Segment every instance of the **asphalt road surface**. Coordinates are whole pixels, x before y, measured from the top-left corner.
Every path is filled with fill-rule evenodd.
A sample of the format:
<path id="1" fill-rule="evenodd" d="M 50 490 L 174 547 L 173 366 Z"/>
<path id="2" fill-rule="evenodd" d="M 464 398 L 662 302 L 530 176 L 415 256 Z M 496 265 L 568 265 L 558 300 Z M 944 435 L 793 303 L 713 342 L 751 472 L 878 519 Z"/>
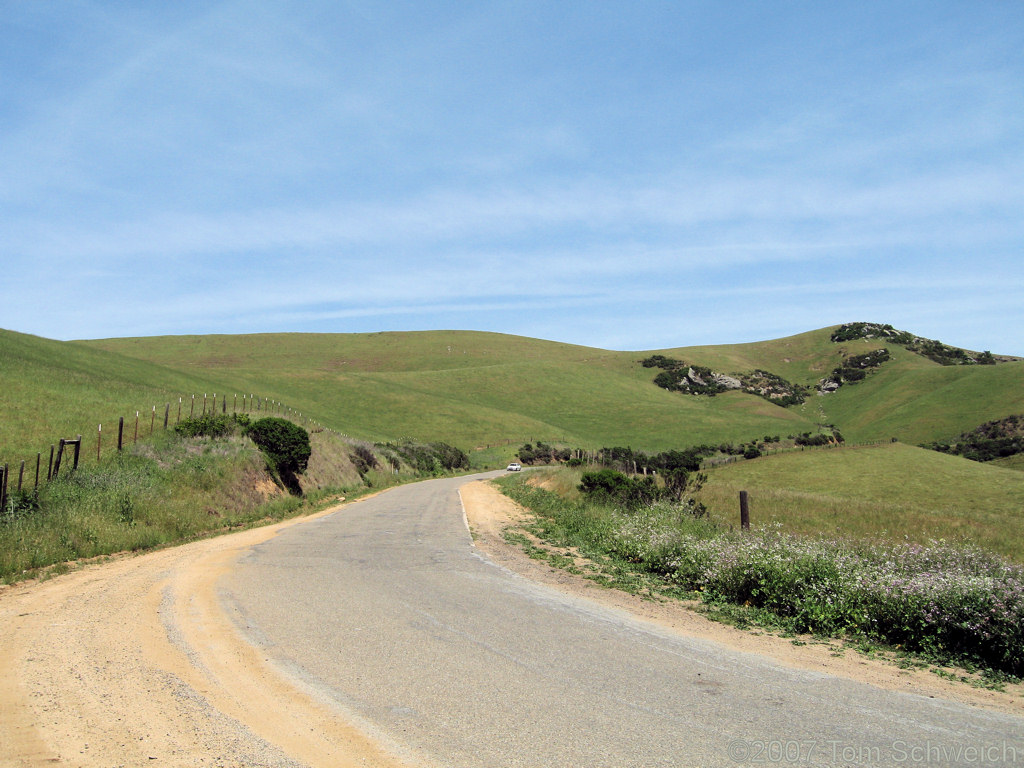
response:
<path id="1" fill-rule="evenodd" d="M 233 618 L 271 662 L 322 699 L 333 703 L 392 749 L 425 765 L 552 768 L 766 765 L 1024 765 L 1024 719 L 781 666 L 770 661 L 671 633 L 613 610 L 537 585 L 490 562 L 473 548 L 456 488 L 466 479 L 445 479 L 398 488 L 331 515 L 291 528 L 246 553 L 219 583 L 220 596 Z"/>

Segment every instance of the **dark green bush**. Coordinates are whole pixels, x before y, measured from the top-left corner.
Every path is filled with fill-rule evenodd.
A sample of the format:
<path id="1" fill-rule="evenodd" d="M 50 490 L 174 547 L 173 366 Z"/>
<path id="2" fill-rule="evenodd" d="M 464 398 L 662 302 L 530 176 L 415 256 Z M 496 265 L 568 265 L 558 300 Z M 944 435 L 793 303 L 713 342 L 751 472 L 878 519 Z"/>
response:
<path id="1" fill-rule="evenodd" d="M 579 488 L 587 497 L 601 498 L 630 509 L 634 509 L 644 505 L 648 505 L 662 498 L 663 494 L 650 477 L 632 478 L 614 470 L 605 469 L 594 472 L 583 473 Z"/>
<path id="2" fill-rule="evenodd" d="M 408 441 L 397 444 L 383 444 L 383 448 L 393 452 L 403 461 L 409 465 L 418 473 L 429 475 L 439 475 L 445 472 L 469 468 L 469 456 L 460 449 L 443 442 L 419 443 Z"/>
<path id="3" fill-rule="evenodd" d="M 175 426 L 175 432 L 185 437 L 198 437 L 202 436 L 216 438 L 236 433 L 239 428 L 244 430 L 250 426 L 250 420 L 248 416 L 243 414 L 221 415 L 207 414 L 197 417 L 186 418 Z"/>
<path id="4" fill-rule="evenodd" d="M 962 433 L 954 443 L 934 443 L 923 446 L 937 451 L 956 454 L 975 461 L 984 462 L 1024 453 L 1024 415 L 1012 415 L 1003 419 L 987 422 L 969 432 Z"/>
<path id="5" fill-rule="evenodd" d="M 277 417 L 267 417 L 254 422 L 248 429 L 246 433 L 274 464 L 284 482 L 294 491 L 298 488 L 297 479 L 293 476 L 306 470 L 311 453 L 309 434 L 304 428 L 285 419 Z"/>

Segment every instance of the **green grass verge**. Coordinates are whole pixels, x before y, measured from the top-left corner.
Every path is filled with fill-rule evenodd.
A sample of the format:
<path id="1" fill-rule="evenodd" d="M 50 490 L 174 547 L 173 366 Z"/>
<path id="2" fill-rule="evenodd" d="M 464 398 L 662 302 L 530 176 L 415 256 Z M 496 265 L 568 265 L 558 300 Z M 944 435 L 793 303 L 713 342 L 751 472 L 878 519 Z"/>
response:
<path id="1" fill-rule="evenodd" d="M 150 550 L 311 512 L 343 496 L 350 500 L 368 492 L 419 479 L 419 473 L 403 464 L 396 473 L 378 454 L 378 468 L 359 473 L 351 458 L 354 444 L 328 432 L 311 434 L 312 455 L 307 469 L 300 478 L 303 496 L 290 495 L 280 487 L 266 458 L 249 439 L 237 434 L 216 438 L 203 437 L 187 438 L 170 431 L 161 431 L 98 464 L 85 464 L 76 471 L 62 470 L 59 478 L 34 492 L 12 493 L 6 508 L 0 511 L 0 582 L 12 582 L 67 568 L 67 563 L 123 552 Z"/>

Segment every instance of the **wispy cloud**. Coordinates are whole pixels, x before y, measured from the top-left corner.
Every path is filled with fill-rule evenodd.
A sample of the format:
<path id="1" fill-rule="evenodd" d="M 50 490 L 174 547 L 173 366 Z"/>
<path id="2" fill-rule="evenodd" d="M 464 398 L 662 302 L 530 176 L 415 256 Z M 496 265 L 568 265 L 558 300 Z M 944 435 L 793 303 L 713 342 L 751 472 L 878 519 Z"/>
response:
<path id="1" fill-rule="evenodd" d="M 379 326 L 511 328 L 548 338 L 637 348 L 701 342 L 701 335 L 784 333 L 848 319 L 927 321 L 923 334 L 971 327 L 967 345 L 994 346 L 1024 326 L 1009 297 L 1021 289 L 1024 225 L 1024 112 L 1020 110 L 1024 24 L 1006 5 L 990 2 L 969 10 L 952 4 L 925 19 L 908 3 L 885 8 L 784 8 L 761 22 L 702 4 L 636 6 L 626 17 L 612 5 L 579 15 L 540 4 L 489 8 L 429 4 L 399 13 L 388 5 L 264 2 L 201 4 L 22 4 L 0 21 L 13 44 L 0 53 L 0 80 L 9 99 L 0 105 L 0 253 L 8 280 L 0 290 L 0 325 L 56 337 L 262 330 L 372 330 Z"/>

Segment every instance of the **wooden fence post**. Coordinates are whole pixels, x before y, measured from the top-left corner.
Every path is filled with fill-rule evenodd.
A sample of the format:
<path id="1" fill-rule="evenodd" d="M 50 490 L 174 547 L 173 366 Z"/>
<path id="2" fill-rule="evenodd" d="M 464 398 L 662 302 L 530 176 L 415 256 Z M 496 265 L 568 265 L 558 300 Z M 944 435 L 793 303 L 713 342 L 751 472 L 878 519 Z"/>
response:
<path id="1" fill-rule="evenodd" d="M 135 424 L 133 441 L 133 445 L 137 443 L 138 434 L 139 416 L 139 411 L 136 411 Z"/>
<path id="2" fill-rule="evenodd" d="M 38 490 L 41 465 L 41 452 L 37 452 L 37 463 L 35 475 L 35 482 L 34 489 Z"/>
<path id="3" fill-rule="evenodd" d="M 182 404 L 182 398 L 183 397 L 179 396 L 179 405 L 178 412 L 176 420 L 176 424 L 180 423 L 181 418 Z"/>
<path id="4" fill-rule="evenodd" d="M 101 446 L 102 426 L 101 422 L 98 426 L 97 439 L 97 463 L 99 463 L 101 458 Z"/>
<path id="5" fill-rule="evenodd" d="M 59 475 L 59 472 L 66 440 L 60 437 L 58 446 L 59 445 L 52 471 L 51 480 L 56 480 Z"/>
<path id="6" fill-rule="evenodd" d="M 193 418 L 194 413 L 195 399 L 195 394 L 193 393 L 191 397 L 191 403 L 190 414 L 189 419 Z"/>
<path id="7" fill-rule="evenodd" d="M 152 435 L 154 431 L 155 425 L 155 418 L 156 408 L 155 403 L 152 407 L 151 418 L 151 428 L 150 435 Z"/>
<path id="8" fill-rule="evenodd" d="M 170 405 L 169 402 L 165 405 L 164 425 L 163 426 L 164 430 L 168 429 L 169 417 L 169 409 Z"/>
<path id="9" fill-rule="evenodd" d="M 117 443 L 117 449 L 119 453 L 123 447 L 123 442 L 124 420 L 123 416 L 119 418 L 118 434 Z"/>
<path id="10" fill-rule="evenodd" d="M 6 492 L 8 468 L 6 464 L 0 467 L 0 513 L 6 509 Z"/>
<path id="11" fill-rule="evenodd" d="M 740 505 L 741 530 L 749 530 L 750 526 L 748 492 L 744 490 L 739 492 Z"/>
<path id="12" fill-rule="evenodd" d="M 80 451 L 83 437 L 80 433 L 74 441 L 74 449 L 73 470 L 77 470 L 79 463 Z"/>

